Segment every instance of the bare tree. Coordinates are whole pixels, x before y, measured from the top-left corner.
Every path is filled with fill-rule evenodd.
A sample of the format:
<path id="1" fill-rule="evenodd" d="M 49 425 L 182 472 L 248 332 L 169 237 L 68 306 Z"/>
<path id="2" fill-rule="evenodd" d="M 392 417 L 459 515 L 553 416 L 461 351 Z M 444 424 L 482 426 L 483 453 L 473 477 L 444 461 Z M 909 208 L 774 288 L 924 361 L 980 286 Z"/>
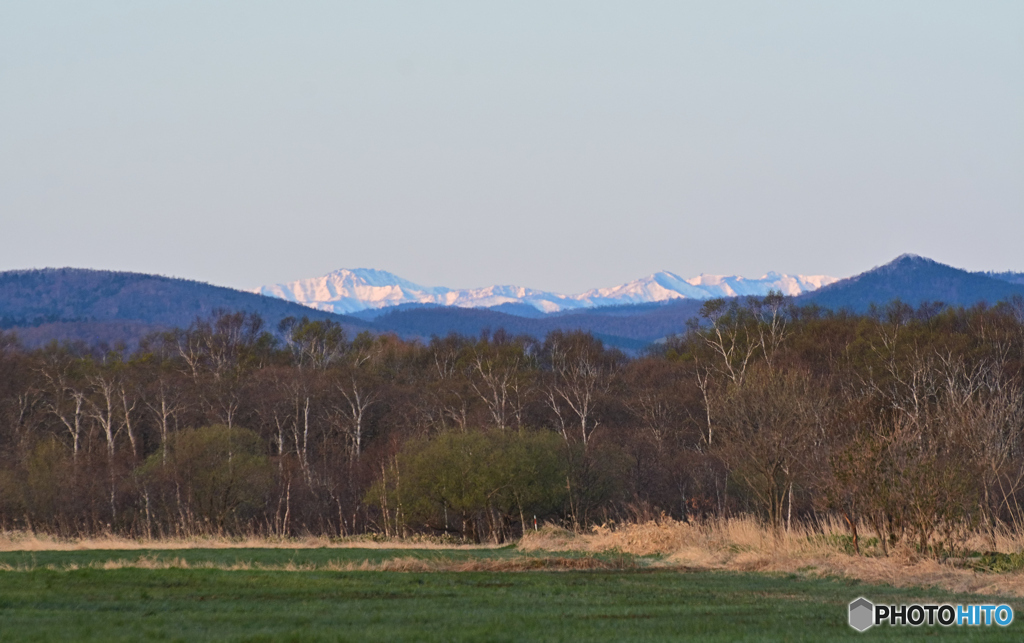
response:
<path id="1" fill-rule="evenodd" d="M 599 396 L 607 390 L 609 379 L 609 365 L 602 360 L 603 349 L 600 343 L 586 335 L 575 333 L 570 334 L 552 333 L 549 337 L 547 345 L 551 374 L 545 393 L 548 406 L 555 413 L 560 431 L 567 442 L 579 438 L 584 445 L 588 444 L 600 422 L 596 415 Z"/>
<path id="2" fill-rule="evenodd" d="M 702 304 L 700 315 L 710 327 L 700 332 L 701 338 L 718 358 L 717 369 L 733 383 L 741 386 L 752 359 L 762 347 L 760 329 L 755 318 L 735 301 L 727 303 L 725 299 L 711 299 Z"/>
<path id="3" fill-rule="evenodd" d="M 168 456 L 167 447 L 171 424 L 177 415 L 188 408 L 188 404 L 181 394 L 179 390 L 166 376 L 162 374 L 157 376 L 156 380 L 152 385 L 149 395 L 144 398 L 144 403 L 156 420 L 160 435 L 160 442 L 163 462 L 166 466 Z"/>
<path id="4" fill-rule="evenodd" d="M 767 366 L 773 369 L 776 355 L 786 338 L 788 330 L 788 320 L 785 312 L 786 298 L 780 291 L 771 290 L 764 298 L 748 297 L 748 307 L 753 314 L 757 323 L 758 338 L 757 343 L 761 348 L 764 355 Z"/>
<path id="5" fill-rule="evenodd" d="M 468 399 L 473 395 L 465 386 L 463 357 L 467 349 L 466 344 L 462 338 L 452 335 L 446 338 L 432 340 L 430 347 L 432 370 L 429 391 L 431 402 L 420 409 L 425 424 L 438 426 L 444 430 L 450 421 L 461 430 L 466 431 L 469 421 L 469 406 Z"/>
<path id="6" fill-rule="evenodd" d="M 57 356 L 48 360 L 40 372 L 48 384 L 44 404 L 48 411 L 56 416 L 71 436 L 73 459 L 77 463 L 84 428 L 83 421 L 86 417 L 86 391 L 75 385 L 72 371 L 73 361 Z"/>
<path id="7" fill-rule="evenodd" d="M 514 421 L 517 426 L 521 425 L 525 394 L 528 386 L 525 370 L 527 357 L 519 344 L 495 342 L 493 346 L 482 342 L 473 349 L 471 365 L 468 379 L 473 390 L 485 405 L 495 426 L 503 431 Z"/>
<path id="8" fill-rule="evenodd" d="M 715 419 L 720 439 L 716 449 L 728 466 L 732 474 L 746 485 L 765 509 L 773 529 L 780 531 L 784 523 L 785 500 L 795 485 L 803 480 L 815 454 L 814 443 L 824 417 L 823 398 L 805 374 L 792 372 L 782 373 L 759 368 L 748 376 L 743 386 L 732 384 L 716 401 Z"/>
<path id="9" fill-rule="evenodd" d="M 345 333 L 341 325 L 330 320 L 311 321 L 305 317 L 300 320 L 290 317 L 281 322 L 279 329 L 285 332 L 286 344 L 295 357 L 296 363 L 300 370 L 307 367 L 322 371 L 341 359 L 346 349 Z"/>
<path id="10" fill-rule="evenodd" d="M 348 440 L 350 458 L 357 461 L 361 456 L 366 436 L 366 423 L 368 410 L 379 400 L 379 387 L 375 370 L 382 353 L 382 348 L 379 343 L 367 337 L 351 346 L 345 358 L 345 367 L 335 383 L 335 390 L 344 398 L 344 403 L 333 404 L 332 410 Z"/>

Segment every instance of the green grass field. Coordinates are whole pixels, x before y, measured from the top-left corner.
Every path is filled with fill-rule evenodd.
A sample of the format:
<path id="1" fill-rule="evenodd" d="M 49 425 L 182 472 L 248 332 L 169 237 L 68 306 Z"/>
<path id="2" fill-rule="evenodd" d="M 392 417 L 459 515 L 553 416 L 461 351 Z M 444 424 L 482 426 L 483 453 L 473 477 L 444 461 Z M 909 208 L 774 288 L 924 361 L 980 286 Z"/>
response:
<path id="1" fill-rule="evenodd" d="M 1024 618 L 1007 628 L 878 627 L 860 635 L 846 625 L 846 604 L 860 594 L 878 602 L 983 602 L 979 597 L 954 596 L 938 591 L 868 586 L 852 581 L 813 579 L 780 575 L 691 572 L 652 568 L 640 559 L 635 569 L 590 571 L 465 572 L 292 571 L 199 569 L 99 569 L 87 566 L 110 560 L 185 560 L 191 563 L 322 566 L 331 563 L 415 557 L 458 561 L 522 557 L 524 553 L 508 548 L 489 550 L 277 549 L 134 551 L 0 552 L 0 565 L 31 570 L 0 571 L 0 641 L 224 641 L 557 641 L 750 640 L 824 641 L 842 639 L 947 638 L 961 640 L 1021 640 Z M 1016 601 L 1008 601 L 1019 615 L 1022 605 Z"/>

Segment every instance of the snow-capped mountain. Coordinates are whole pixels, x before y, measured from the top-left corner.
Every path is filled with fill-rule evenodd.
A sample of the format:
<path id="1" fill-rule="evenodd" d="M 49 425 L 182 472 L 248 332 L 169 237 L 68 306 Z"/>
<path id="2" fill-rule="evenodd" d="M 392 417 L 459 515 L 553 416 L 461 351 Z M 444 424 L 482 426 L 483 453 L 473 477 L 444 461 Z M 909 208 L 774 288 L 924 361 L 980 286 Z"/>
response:
<path id="1" fill-rule="evenodd" d="M 793 296 L 812 291 L 836 281 L 832 276 L 793 276 L 771 272 L 756 280 L 737 276 L 702 275 L 687 280 L 665 270 L 619 286 L 592 290 L 576 295 L 565 295 L 515 286 L 494 286 L 471 289 L 455 289 L 421 286 L 384 271 L 369 269 L 342 269 L 320 277 L 263 287 L 254 291 L 260 294 L 302 304 L 320 310 L 343 314 L 406 304 L 430 304 L 471 308 L 487 308 L 504 304 L 526 304 L 546 313 L 583 308 L 668 301 L 675 299 L 702 299 L 750 295 L 763 295 L 774 289 Z"/>
<path id="2" fill-rule="evenodd" d="M 615 287 L 591 290 L 575 297 L 593 306 L 600 306 L 655 302 L 686 298 L 703 299 L 752 295 L 763 296 L 771 290 L 781 291 L 785 295 L 794 296 L 811 291 L 838 280 L 827 276 L 792 276 L 771 272 L 758 279 L 749 279 L 737 276 L 702 275 L 689 279 L 684 279 L 670 272 L 664 271 Z"/>

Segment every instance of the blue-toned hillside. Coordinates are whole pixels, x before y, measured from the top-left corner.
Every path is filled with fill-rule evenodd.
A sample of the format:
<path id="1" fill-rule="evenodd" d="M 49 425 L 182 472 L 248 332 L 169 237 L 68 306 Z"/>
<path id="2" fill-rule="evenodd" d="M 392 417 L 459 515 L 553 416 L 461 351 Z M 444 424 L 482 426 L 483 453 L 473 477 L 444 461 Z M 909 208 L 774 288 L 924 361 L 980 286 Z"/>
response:
<path id="1" fill-rule="evenodd" d="M 979 303 L 995 304 L 1024 294 L 1024 284 L 1014 283 L 1004 278 L 998 278 L 992 273 L 974 273 L 952 267 L 926 258 L 908 254 L 899 257 L 887 264 L 796 298 L 797 304 L 814 304 L 832 310 L 846 309 L 864 313 L 872 304 L 883 305 L 897 299 L 914 306 L 929 302 L 940 302 L 947 305 L 969 307 Z M 1003 276 L 1021 276 L 1017 273 L 999 273 Z"/>
<path id="2" fill-rule="evenodd" d="M 88 344 L 125 342 L 130 345 L 149 332 L 177 327 L 186 327 L 198 317 L 206 317 L 218 310 L 258 313 L 271 329 L 288 316 L 334 319 L 351 331 L 368 330 L 369 326 L 363 321 L 323 312 L 277 299 L 194 281 L 145 274 L 68 268 L 10 271 L 0 273 L 0 329 L 13 330 L 25 344 L 36 345 L 52 340 L 83 341 Z"/>

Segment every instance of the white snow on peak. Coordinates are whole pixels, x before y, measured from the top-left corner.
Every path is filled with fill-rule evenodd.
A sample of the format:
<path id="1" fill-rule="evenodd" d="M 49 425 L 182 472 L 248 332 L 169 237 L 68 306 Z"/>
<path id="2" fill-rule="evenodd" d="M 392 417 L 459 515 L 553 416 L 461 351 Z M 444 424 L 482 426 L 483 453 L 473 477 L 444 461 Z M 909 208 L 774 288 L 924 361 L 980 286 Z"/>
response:
<path id="1" fill-rule="evenodd" d="M 677 275 L 666 271 L 662 271 L 643 278 L 614 287 L 590 290 L 576 297 L 592 306 L 613 305 L 658 302 L 686 298 L 706 299 L 711 297 L 703 290 L 695 287 Z"/>
<path id="2" fill-rule="evenodd" d="M 821 275 L 806 276 L 802 275 L 791 276 L 770 271 L 759 279 L 749 279 L 739 276 L 703 275 L 687 280 L 687 283 L 711 293 L 710 297 L 728 297 L 766 294 L 771 290 L 779 291 L 788 296 L 794 296 L 820 288 L 839 280 L 832 277 Z"/>
<path id="3" fill-rule="evenodd" d="M 758 279 L 749 279 L 737 276 L 706 275 L 685 279 L 671 272 L 663 271 L 618 286 L 590 290 L 576 295 L 566 295 L 509 285 L 500 285 L 471 289 L 455 289 L 421 286 L 385 271 L 359 268 L 337 270 L 324 276 L 258 288 L 255 292 L 305 305 L 316 309 L 342 314 L 413 303 L 463 307 L 489 307 L 510 303 L 528 304 L 545 313 L 592 307 L 669 301 L 675 299 L 703 299 L 751 295 L 762 296 L 774 289 L 792 297 L 835 282 L 836 278 L 819 275 L 809 276 L 797 275 L 793 276 L 771 272 Z"/>
<path id="4" fill-rule="evenodd" d="M 449 289 L 425 287 L 405 280 L 385 271 L 361 268 L 352 270 L 344 269 L 335 271 L 321 277 L 300 280 L 289 283 L 262 287 L 255 292 L 261 294 L 303 304 L 317 309 L 344 314 L 372 308 L 379 308 L 415 302 L 428 303 L 442 303 L 436 300 L 447 295 Z"/>

